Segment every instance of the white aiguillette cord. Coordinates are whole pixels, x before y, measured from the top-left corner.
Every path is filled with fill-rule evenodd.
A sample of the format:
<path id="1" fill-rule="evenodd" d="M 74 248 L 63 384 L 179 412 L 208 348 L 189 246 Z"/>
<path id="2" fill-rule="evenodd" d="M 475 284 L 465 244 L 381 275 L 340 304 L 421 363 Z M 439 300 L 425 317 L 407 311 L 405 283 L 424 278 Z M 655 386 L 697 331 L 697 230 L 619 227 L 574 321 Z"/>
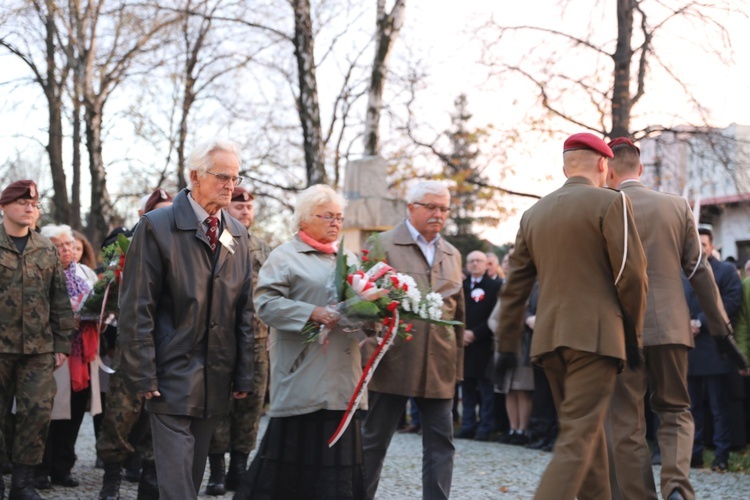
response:
<path id="1" fill-rule="evenodd" d="M 628 236 L 627 203 L 625 194 L 621 190 L 620 194 L 622 199 L 623 209 L 624 242 L 624 247 L 621 267 L 617 277 L 614 283 L 615 287 L 619 282 L 621 278 L 624 271 L 628 252 Z"/>

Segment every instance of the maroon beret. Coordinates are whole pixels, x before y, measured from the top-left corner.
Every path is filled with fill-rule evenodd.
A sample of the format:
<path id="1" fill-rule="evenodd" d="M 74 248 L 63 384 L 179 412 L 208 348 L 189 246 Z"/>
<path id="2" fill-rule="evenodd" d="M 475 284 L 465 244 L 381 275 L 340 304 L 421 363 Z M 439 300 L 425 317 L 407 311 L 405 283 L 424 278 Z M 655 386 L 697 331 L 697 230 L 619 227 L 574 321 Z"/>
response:
<path id="1" fill-rule="evenodd" d="M 591 150 L 609 158 L 613 158 L 614 156 L 610 148 L 601 138 L 589 133 L 579 133 L 569 136 L 564 143 L 564 153 L 569 151 L 580 150 Z"/>
<path id="2" fill-rule="evenodd" d="M 5 205 L 19 199 L 29 199 L 38 200 L 39 195 L 37 187 L 34 181 L 30 180 L 19 180 L 10 184 L 4 189 L 0 195 L 0 205 Z"/>
<path id="3" fill-rule="evenodd" d="M 640 157 L 640 149 L 629 139 L 625 137 L 619 137 L 609 142 L 608 145 L 612 150 L 615 146 L 626 145 L 630 146 L 636 150 Z"/>
<path id="4" fill-rule="evenodd" d="M 163 202 L 172 201 L 173 197 L 167 191 L 162 188 L 158 188 L 157 190 L 153 192 L 147 200 L 144 206 L 144 214 L 149 212 L 153 210 L 157 204 Z"/>
<path id="5" fill-rule="evenodd" d="M 250 192 L 243 188 L 239 186 L 235 186 L 232 195 L 231 201 L 236 202 L 246 202 L 251 201 L 255 198 Z"/>

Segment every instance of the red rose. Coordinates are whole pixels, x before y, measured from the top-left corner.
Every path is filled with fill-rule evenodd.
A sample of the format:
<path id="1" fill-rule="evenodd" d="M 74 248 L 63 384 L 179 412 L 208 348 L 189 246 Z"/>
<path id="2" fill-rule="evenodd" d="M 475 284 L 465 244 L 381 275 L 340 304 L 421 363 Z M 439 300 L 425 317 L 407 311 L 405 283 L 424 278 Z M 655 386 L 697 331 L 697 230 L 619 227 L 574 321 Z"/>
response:
<path id="1" fill-rule="evenodd" d="M 387 309 L 388 311 L 392 312 L 397 309 L 397 308 L 399 304 L 397 301 L 393 301 L 388 304 Z"/>
<path id="2" fill-rule="evenodd" d="M 413 337 L 413 335 L 409 334 L 405 337 L 406 342 L 407 341 L 408 342 L 412 341 Z"/>
<path id="3" fill-rule="evenodd" d="M 370 252 L 366 249 L 362 249 L 361 251 L 362 255 L 369 255 Z"/>
<path id="4" fill-rule="evenodd" d="M 398 288 L 399 284 L 399 282 L 398 278 L 394 275 L 390 275 L 390 279 L 394 287 Z"/>
<path id="5" fill-rule="evenodd" d="M 364 262 L 369 262 L 370 259 L 367 256 L 363 255 L 361 259 Z"/>
<path id="6" fill-rule="evenodd" d="M 410 324 L 407 324 L 405 328 L 405 332 L 409 333 L 410 332 L 413 330 L 413 324 L 409 323 Z"/>

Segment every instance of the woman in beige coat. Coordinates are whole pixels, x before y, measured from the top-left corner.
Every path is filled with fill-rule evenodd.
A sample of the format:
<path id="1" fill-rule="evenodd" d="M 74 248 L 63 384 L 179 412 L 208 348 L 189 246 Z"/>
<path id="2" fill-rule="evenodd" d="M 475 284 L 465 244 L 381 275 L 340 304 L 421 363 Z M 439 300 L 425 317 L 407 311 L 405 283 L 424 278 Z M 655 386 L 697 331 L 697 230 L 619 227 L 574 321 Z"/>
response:
<path id="1" fill-rule="evenodd" d="M 297 233 L 293 240 L 273 250 L 260 271 L 254 298 L 256 311 L 262 321 L 270 327 L 270 420 L 266 434 L 235 498 L 324 498 L 355 499 L 364 497 L 361 437 L 359 416 L 355 414 L 345 434 L 332 448 L 326 443 L 336 430 L 361 374 L 361 359 L 356 333 L 344 331 L 338 324 L 340 316 L 327 306 L 332 298 L 329 289 L 337 258 L 336 244 L 343 220 L 342 209 L 345 200 L 328 186 L 314 185 L 299 195 L 293 221 Z M 329 331 L 326 342 L 310 341 L 302 331 L 308 321 L 322 325 Z"/>

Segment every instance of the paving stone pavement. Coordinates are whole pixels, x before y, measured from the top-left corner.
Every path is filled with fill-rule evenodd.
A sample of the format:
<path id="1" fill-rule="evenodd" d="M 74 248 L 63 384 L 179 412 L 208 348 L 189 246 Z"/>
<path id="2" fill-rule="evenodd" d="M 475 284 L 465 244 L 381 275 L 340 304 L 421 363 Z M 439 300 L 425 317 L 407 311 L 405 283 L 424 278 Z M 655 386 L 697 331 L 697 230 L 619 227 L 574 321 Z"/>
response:
<path id="1" fill-rule="evenodd" d="M 532 498 L 540 477 L 551 457 L 550 453 L 528 450 L 521 447 L 468 440 L 456 440 L 455 464 L 451 498 L 461 500 L 500 499 L 504 500 Z M 398 434 L 393 439 L 384 467 L 378 493 L 378 499 L 421 499 L 421 436 Z M 41 493 L 44 498 L 52 500 L 84 499 L 89 500 L 96 499 L 100 488 L 103 471 L 94 468 L 95 452 L 92 421 L 87 413 L 82 425 L 77 447 L 78 460 L 72 475 L 82 483 L 78 488 L 66 488 L 59 486 Z M 718 473 L 705 469 L 692 471 L 691 477 L 698 499 L 750 499 L 750 474 L 738 473 Z M 121 499 L 126 500 L 136 500 L 137 485 L 123 481 L 121 491 Z M 208 475 L 207 469 L 200 497 L 205 498 L 232 498 L 229 493 L 222 497 L 208 497 L 203 492 Z M 268 418 L 264 417 L 261 422 L 260 437 L 264 433 Z M 654 474 L 658 481 L 660 467 L 654 467 Z M 5 475 L 7 489 L 11 478 Z"/>

